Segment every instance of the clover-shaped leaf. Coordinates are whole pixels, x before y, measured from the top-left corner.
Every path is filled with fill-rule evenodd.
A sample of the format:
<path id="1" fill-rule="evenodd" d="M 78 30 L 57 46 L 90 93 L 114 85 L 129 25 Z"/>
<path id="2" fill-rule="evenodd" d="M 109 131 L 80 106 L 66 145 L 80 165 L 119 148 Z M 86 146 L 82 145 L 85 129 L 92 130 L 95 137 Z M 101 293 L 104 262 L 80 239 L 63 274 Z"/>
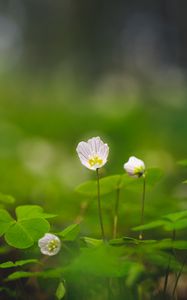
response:
<path id="1" fill-rule="evenodd" d="M 0 209 L 0 236 L 5 235 L 5 239 L 8 244 L 13 247 L 22 249 L 27 248 L 33 245 L 35 241 L 42 237 L 42 235 L 49 231 L 50 225 L 45 219 L 55 215 L 51 215 L 43 213 L 43 209 L 39 206 L 35 205 L 24 205 L 16 207 L 16 212 L 17 220 L 14 220 L 10 215 L 5 209 Z"/>

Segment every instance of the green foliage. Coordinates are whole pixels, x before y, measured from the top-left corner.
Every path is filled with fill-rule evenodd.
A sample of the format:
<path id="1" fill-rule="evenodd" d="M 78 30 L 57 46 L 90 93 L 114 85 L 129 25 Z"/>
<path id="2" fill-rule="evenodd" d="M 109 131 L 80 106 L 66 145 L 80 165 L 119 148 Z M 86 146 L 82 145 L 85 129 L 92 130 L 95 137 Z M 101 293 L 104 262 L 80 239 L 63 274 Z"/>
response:
<path id="1" fill-rule="evenodd" d="M 124 255 L 124 249 L 120 247 L 115 248 L 106 244 L 102 244 L 95 247 L 86 248 L 82 248 L 79 256 L 73 261 L 69 267 L 69 272 L 72 272 L 76 274 L 86 274 L 110 278 L 111 277 L 120 277 L 127 276 L 136 263 L 128 259 Z"/>
<path id="2" fill-rule="evenodd" d="M 6 210 L 2 209 L 0 211 L 0 221 L 1 235 L 5 234 L 5 239 L 8 244 L 16 248 L 22 249 L 27 248 L 33 245 L 35 241 L 42 237 L 45 233 L 49 231 L 51 225 L 44 219 L 46 218 L 54 216 L 54 215 L 47 214 L 43 213 L 43 209 L 41 207 L 33 205 L 26 205 L 22 206 L 17 206 L 16 211 L 17 220 L 14 220 Z"/>
<path id="3" fill-rule="evenodd" d="M 0 202 L 4 204 L 13 204 L 15 202 L 15 198 L 10 195 L 7 195 L 0 193 Z"/>
<path id="4" fill-rule="evenodd" d="M 35 276 L 36 275 L 32 272 L 21 271 L 17 271 L 13 273 L 8 276 L 6 280 L 7 281 L 17 280 L 23 278 L 27 278 Z"/>
<path id="5" fill-rule="evenodd" d="M 64 299 L 62 298 L 65 296 L 66 290 L 64 286 L 64 283 L 61 281 L 58 286 L 56 292 L 56 296 L 58 300 Z"/>
<path id="6" fill-rule="evenodd" d="M 82 239 L 88 247 L 93 247 L 98 246 L 104 243 L 103 242 L 101 239 L 96 239 L 88 237 L 82 237 Z"/>
<path id="7" fill-rule="evenodd" d="M 166 231 L 180 230 L 183 229 L 187 228 L 187 211 L 180 211 L 180 212 L 169 214 L 163 216 L 158 220 L 139 226 L 133 228 L 134 231 L 149 230 L 161 227 Z"/>
<path id="8" fill-rule="evenodd" d="M 37 263 L 39 261 L 36 259 L 28 259 L 24 260 L 19 260 L 15 262 L 9 261 L 5 262 L 0 264 L 0 268 L 4 268 L 2 269 L 6 268 L 19 267 L 24 265 L 33 263 Z"/>
<path id="9" fill-rule="evenodd" d="M 121 185 L 121 181 L 122 175 L 111 175 L 113 176 L 108 176 L 100 179 L 100 183 L 101 195 L 105 195 L 110 193 L 117 189 L 122 187 Z M 97 181 L 88 181 L 78 186 L 76 189 L 77 192 L 85 196 L 93 197 L 97 196 Z M 130 177 L 126 177 L 128 181 L 128 179 Z"/>
<path id="10" fill-rule="evenodd" d="M 5 209 L 0 209 L 0 236 L 1 236 L 8 230 L 11 225 L 15 223 L 15 221 Z"/>
<path id="11" fill-rule="evenodd" d="M 182 160 L 178 161 L 178 164 L 185 167 L 187 166 L 187 159 Z"/>
<path id="12" fill-rule="evenodd" d="M 67 241 L 72 241 L 76 239 L 80 232 L 80 228 L 79 224 L 73 224 L 69 226 L 62 231 L 57 233 L 62 239 L 62 240 Z"/>
<path id="13" fill-rule="evenodd" d="M 100 179 L 100 185 L 101 195 L 105 195 L 109 194 L 118 189 L 126 188 L 130 186 L 130 187 L 134 188 L 137 184 L 138 186 L 142 184 L 142 178 L 133 178 L 124 173 L 125 174 L 119 175 L 115 175 L 107 176 L 103 178 Z M 96 197 L 97 195 L 97 182 L 93 180 L 94 181 L 88 181 L 83 183 L 76 187 L 76 192 L 77 192 L 82 195 L 90 197 Z M 146 175 L 146 184 L 151 187 L 155 185 L 162 177 L 163 173 L 160 169 L 156 168 L 151 168 L 147 170 Z"/>

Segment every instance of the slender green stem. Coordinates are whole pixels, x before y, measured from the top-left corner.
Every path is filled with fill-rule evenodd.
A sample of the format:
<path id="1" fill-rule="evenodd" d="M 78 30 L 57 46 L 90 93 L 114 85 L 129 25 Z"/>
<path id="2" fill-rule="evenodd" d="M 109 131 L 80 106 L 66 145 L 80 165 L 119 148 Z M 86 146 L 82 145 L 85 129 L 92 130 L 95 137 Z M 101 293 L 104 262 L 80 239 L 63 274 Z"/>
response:
<path id="1" fill-rule="evenodd" d="M 144 209 L 145 199 L 145 195 L 146 183 L 145 174 L 143 174 L 143 188 L 142 197 L 142 201 L 141 216 L 141 223 L 139 224 L 144 225 Z M 143 239 L 143 230 L 141 230 L 139 235 L 139 239 Z"/>
<path id="2" fill-rule="evenodd" d="M 185 258 L 182 265 L 180 270 L 177 276 L 173 290 L 172 294 L 172 298 L 176 297 L 175 296 L 176 289 L 181 275 L 186 261 L 186 258 Z"/>
<path id="3" fill-rule="evenodd" d="M 117 233 L 118 219 L 118 213 L 119 205 L 120 193 L 120 189 L 118 188 L 116 192 L 116 198 L 115 207 L 114 216 L 113 231 L 113 238 L 115 239 L 117 237 Z"/>
<path id="4" fill-rule="evenodd" d="M 170 270 L 171 256 L 170 254 L 168 264 L 166 271 L 164 285 L 163 293 L 164 295 L 166 294 L 168 279 Z M 176 238 L 176 233 L 175 229 L 173 229 L 172 236 L 172 241 L 174 242 Z M 175 255 L 174 249 L 172 245 L 172 251 L 174 254 Z"/>
<path id="5" fill-rule="evenodd" d="M 100 189 L 99 174 L 99 169 L 96 169 L 97 179 L 97 186 L 98 202 L 98 210 L 100 225 L 101 229 L 101 233 L 103 241 L 105 241 L 105 236 L 103 222 L 102 216 L 101 205 L 100 193 Z"/>
<path id="6" fill-rule="evenodd" d="M 168 279 L 169 275 L 170 267 L 171 256 L 169 256 L 168 266 L 167 267 L 166 271 L 164 285 L 163 292 L 164 296 L 166 294 Z"/>

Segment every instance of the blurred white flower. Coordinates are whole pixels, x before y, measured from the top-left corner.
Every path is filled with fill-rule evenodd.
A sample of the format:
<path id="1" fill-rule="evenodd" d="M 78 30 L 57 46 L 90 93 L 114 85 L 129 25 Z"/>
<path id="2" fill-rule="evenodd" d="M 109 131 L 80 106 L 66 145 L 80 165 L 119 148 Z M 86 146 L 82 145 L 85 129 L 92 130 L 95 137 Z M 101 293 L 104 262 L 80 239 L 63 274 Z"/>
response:
<path id="1" fill-rule="evenodd" d="M 124 164 L 124 168 L 129 175 L 133 177 L 141 177 L 145 172 L 145 165 L 143 161 L 133 156 L 131 156 L 128 161 Z"/>
<path id="2" fill-rule="evenodd" d="M 91 170 L 95 170 L 99 168 L 100 168 L 106 164 L 108 155 L 109 153 L 109 148 L 107 144 L 103 143 L 103 141 L 99 138 L 101 137 L 94 137 L 85 142 L 83 141 L 79 143 L 76 149 L 77 152 L 80 159 L 81 163 L 89 169 Z"/>
<path id="3" fill-rule="evenodd" d="M 38 245 L 40 248 L 41 253 L 45 255 L 52 256 L 57 254 L 60 250 L 61 246 L 61 242 L 59 238 L 55 235 L 54 234 L 46 233 L 40 240 L 39 238 Z"/>

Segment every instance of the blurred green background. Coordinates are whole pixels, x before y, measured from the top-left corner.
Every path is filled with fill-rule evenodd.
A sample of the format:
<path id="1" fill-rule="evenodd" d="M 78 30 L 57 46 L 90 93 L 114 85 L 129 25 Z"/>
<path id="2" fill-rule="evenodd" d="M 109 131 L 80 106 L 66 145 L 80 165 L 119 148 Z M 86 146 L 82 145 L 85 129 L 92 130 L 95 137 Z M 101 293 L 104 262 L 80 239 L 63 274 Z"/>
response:
<path id="1" fill-rule="evenodd" d="M 160 184 L 151 191 L 147 191 L 145 217 L 147 221 L 165 213 L 187 208 L 187 187 L 180 183 L 187 178 L 187 170 L 178 165 L 177 161 L 187 158 L 186 148 L 187 112 L 186 66 L 187 58 L 185 33 L 187 24 L 183 8 L 175 1 L 140 1 L 116 1 L 45 1 L 0 1 L 0 192 L 14 195 L 17 204 L 30 203 L 42 205 L 47 211 L 59 214 L 55 226 L 62 227 L 82 218 L 82 233 L 98 235 L 96 201 L 84 198 L 74 192 L 76 186 L 86 180 L 95 178 L 95 173 L 84 168 L 80 163 L 75 150 L 79 141 L 95 136 L 100 136 L 110 146 L 110 154 L 108 163 L 101 176 L 123 173 L 123 164 L 128 160 L 129 156 L 134 155 L 144 160 L 147 167 L 160 167 L 165 174 Z M 124 191 L 121 197 L 120 229 L 122 234 L 128 234 L 129 226 L 138 225 L 141 190 L 136 192 Z M 102 200 L 105 211 L 105 222 L 108 226 L 107 232 L 110 236 L 115 195 L 109 195 Z"/>

